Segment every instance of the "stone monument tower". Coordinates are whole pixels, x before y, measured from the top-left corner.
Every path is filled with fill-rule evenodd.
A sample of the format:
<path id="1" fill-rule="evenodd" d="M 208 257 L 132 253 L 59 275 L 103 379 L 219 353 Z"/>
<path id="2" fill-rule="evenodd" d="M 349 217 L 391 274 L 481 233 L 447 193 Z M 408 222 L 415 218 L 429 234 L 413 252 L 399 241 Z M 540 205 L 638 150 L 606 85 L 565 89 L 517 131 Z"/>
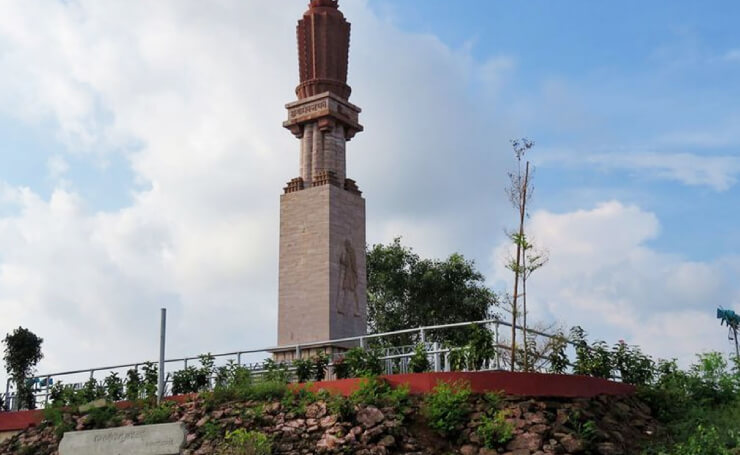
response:
<path id="1" fill-rule="evenodd" d="M 366 334 L 365 202 L 355 182 L 346 176 L 346 143 L 364 128 L 357 122 L 361 109 L 347 101 L 352 90 L 347 84 L 350 25 L 339 10 L 337 0 L 313 0 L 297 26 L 300 83 L 296 90 L 298 100 L 287 105 L 288 119 L 283 125 L 300 140 L 299 176 L 289 181 L 280 200 L 280 231 L 278 345 L 282 346 L 362 335 Z M 288 360 L 292 355 L 285 351 L 281 357 L 276 351 L 276 356 Z"/>

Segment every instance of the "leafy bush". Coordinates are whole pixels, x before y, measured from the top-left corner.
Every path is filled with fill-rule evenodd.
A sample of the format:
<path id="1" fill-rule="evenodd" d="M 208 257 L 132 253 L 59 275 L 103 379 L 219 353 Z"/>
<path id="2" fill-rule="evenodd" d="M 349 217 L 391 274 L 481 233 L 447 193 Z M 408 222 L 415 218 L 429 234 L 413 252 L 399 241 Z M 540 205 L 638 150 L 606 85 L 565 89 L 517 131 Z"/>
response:
<path id="1" fill-rule="evenodd" d="M 264 362 L 264 366 L 265 372 L 263 375 L 263 379 L 268 382 L 280 382 L 285 384 L 289 383 L 290 375 L 286 364 L 282 363 L 276 363 L 273 359 L 269 358 Z"/>
<path id="2" fill-rule="evenodd" d="M 468 369 L 475 371 L 480 370 L 483 366 L 485 362 L 494 358 L 496 354 L 495 344 L 493 340 L 493 336 L 490 330 L 479 325 L 473 325 L 470 330 L 469 340 L 467 346 L 467 357 Z"/>
<path id="3" fill-rule="evenodd" d="M 302 383 L 307 382 L 312 378 L 313 374 L 313 365 L 311 359 L 295 359 L 292 363 L 294 367 L 297 380 Z"/>
<path id="4" fill-rule="evenodd" d="M 144 414 L 144 423 L 148 425 L 165 423 L 170 422 L 173 411 L 173 403 L 165 401 L 160 406 L 154 406 L 147 408 Z"/>
<path id="5" fill-rule="evenodd" d="M 469 417 L 470 409 L 469 400 L 471 393 L 470 385 L 465 382 L 459 382 L 451 383 L 439 382 L 433 391 L 425 397 L 423 412 L 430 427 L 438 431 L 444 436 L 449 437 L 453 435 L 460 430 Z"/>
<path id="6" fill-rule="evenodd" d="M 484 400 L 489 407 L 489 410 L 494 410 L 498 409 L 501 405 L 503 398 L 504 393 L 501 391 L 489 391 L 484 394 L 483 397 Z"/>
<path id="7" fill-rule="evenodd" d="M 107 405 L 102 407 L 92 408 L 86 415 L 86 422 L 94 429 L 99 429 L 120 426 L 121 422 L 121 418 L 118 414 L 118 411 L 116 407 L 112 405 Z"/>
<path id="8" fill-rule="evenodd" d="M 613 362 L 615 370 L 618 371 L 622 382 L 635 385 L 644 385 L 649 383 L 653 380 L 655 366 L 653 361 L 650 357 L 643 354 L 638 346 L 629 346 L 621 340 L 613 349 Z"/>
<path id="9" fill-rule="evenodd" d="M 320 353 L 312 358 L 313 366 L 313 370 L 314 380 L 318 382 L 324 380 L 326 376 L 326 372 L 329 361 L 329 355 L 322 353 Z"/>
<path id="10" fill-rule="evenodd" d="M 468 343 L 463 346 L 455 346 L 451 347 L 449 356 L 450 368 L 453 371 L 461 371 L 463 370 L 476 371 L 481 369 L 487 361 L 494 359 L 496 355 L 496 350 L 495 345 L 491 331 L 487 328 L 476 325 L 469 329 Z"/>
<path id="11" fill-rule="evenodd" d="M 105 397 L 105 390 L 102 385 L 98 384 L 97 380 L 91 377 L 83 386 L 83 387 L 79 392 L 83 403 L 88 403 L 95 400 L 100 399 Z"/>
<path id="12" fill-rule="evenodd" d="M 119 378 L 117 373 L 114 372 L 105 378 L 104 383 L 106 398 L 110 401 L 114 402 L 122 400 L 124 395 L 124 388 L 123 381 Z"/>
<path id="13" fill-rule="evenodd" d="M 566 351 L 568 345 L 568 341 L 562 333 L 558 333 L 553 340 L 552 348 L 548 357 L 549 363 L 549 372 L 557 374 L 561 374 L 565 373 L 569 363 Z"/>
<path id="14" fill-rule="evenodd" d="M 65 432 L 71 431 L 75 428 L 72 423 L 72 419 L 57 407 L 50 407 L 43 410 L 44 420 L 54 428 L 55 435 L 59 438 L 61 438 Z"/>
<path id="15" fill-rule="evenodd" d="M 143 376 L 142 390 L 145 399 L 150 402 L 155 402 L 157 397 L 158 383 L 158 366 L 152 362 L 147 362 L 142 366 Z"/>
<path id="16" fill-rule="evenodd" d="M 595 341 L 589 346 L 586 340 L 586 332 L 580 327 L 576 326 L 571 329 L 571 341 L 575 342 L 576 360 L 573 367 L 574 374 L 594 376 L 608 379 L 612 377 L 612 357 L 605 342 L 601 341 Z"/>
<path id="17" fill-rule="evenodd" d="M 730 455 L 737 453 L 736 451 L 730 451 L 725 444 L 717 429 L 713 426 L 707 427 L 699 424 L 694 433 L 690 436 L 686 442 L 677 444 L 671 451 L 667 453 L 663 452 L 664 455 Z M 736 441 L 735 447 L 738 442 Z"/>
<path id="18" fill-rule="evenodd" d="M 216 455 L 268 455 L 272 453 L 272 443 L 269 437 L 263 433 L 254 431 L 249 431 L 242 428 L 226 433 L 224 442 L 216 451 Z"/>
<path id="19" fill-rule="evenodd" d="M 415 346 L 414 352 L 409 361 L 409 370 L 413 373 L 422 373 L 428 371 L 431 367 L 425 347 L 423 343 L 420 343 Z"/>
<path id="20" fill-rule="evenodd" d="M 366 378 L 361 380 L 358 389 L 351 394 L 350 399 L 352 403 L 365 406 L 370 405 L 378 407 L 390 407 L 401 410 L 407 406 L 409 401 L 409 387 L 405 384 L 396 388 L 392 388 L 388 382 L 382 379 L 376 377 L 374 378 Z"/>
<path id="21" fill-rule="evenodd" d="M 342 421 L 351 421 L 351 420 L 355 413 L 355 409 L 352 401 L 340 394 L 336 394 L 331 396 L 327 401 L 327 408 L 330 413 L 337 416 Z"/>
<path id="22" fill-rule="evenodd" d="M 344 356 L 344 362 L 346 362 L 349 368 L 350 374 L 353 377 L 370 377 L 382 375 L 383 370 L 380 358 L 380 353 L 375 350 L 367 350 L 360 347 L 356 347 L 347 351 Z"/>
<path id="23" fill-rule="evenodd" d="M 351 369 L 349 364 L 344 357 L 340 357 L 333 362 L 333 369 L 336 379 L 348 379 L 351 375 Z"/>
<path id="24" fill-rule="evenodd" d="M 135 401 L 140 399 L 142 390 L 142 380 L 137 368 L 133 368 L 127 371 L 126 389 L 125 396 L 128 401 Z"/>
<path id="25" fill-rule="evenodd" d="M 513 436 L 514 426 L 506 420 L 506 411 L 500 410 L 491 417 L 484 415 L 481 418 L 481 422 L 476 431 L 481 440 L 485 448 L 494 449 L 506 443 L 511 440 Z"/>

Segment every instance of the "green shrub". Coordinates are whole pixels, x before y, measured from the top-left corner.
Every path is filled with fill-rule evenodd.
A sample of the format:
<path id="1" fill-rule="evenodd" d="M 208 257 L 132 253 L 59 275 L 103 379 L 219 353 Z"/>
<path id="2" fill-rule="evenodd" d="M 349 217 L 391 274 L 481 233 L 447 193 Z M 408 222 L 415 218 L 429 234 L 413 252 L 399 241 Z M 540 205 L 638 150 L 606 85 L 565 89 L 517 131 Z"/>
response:
<path id="1" fill-rule="evenodd" d="M 511 440 L 513 436 L 514 426 L 506 420 L 507 415 L 505 410 L 499 410 L 491 417 L 482 415 L 480 424 L 476 430 L 477 433 L 483 443 L 484 447 L 491 449 L 495 449 Z"/>
<path id="2" fill-rule="evenodd" d="M 370 377 L 382 375 L 383 370 L 379 352 L 375 350 L 367 350 L 360 347 L 356 347 L 347 351 L 344 356 L 344 362 L 346 362 L 349 368 L 350 374 L 353 377 Z"/>
<path id="3" fill-rule="evenodd" d="M 331 396 L 327 401 L 327 408 L 330 414 L 337 416 L 340 421 L 351 421 L 355 414 L 355 410 L 353 402 L 348 398 L 345 397 L 340 394 L 336 394 Z"/>
<path id="4" fill-rule="evenodd" d="M 286 364 L 282 363 L 277 363 L 272 359 L 267 359 L 264 363 L 265 372 L 263 376 L 264 381 L 276 383 L 277 382 L 287 384 L 290 379 L 290 375 Z"/>
<path id="5" fill-rule="evenodd" d="M 630 346 L 621 341 L 613 347 L 613 361 L 615 370 L 618 371 L 622 382 L 635 385 L 644 385 L 650 383 L 653 379 L 655 368 L 654 362 L 650 357 L 643 354 L 638 346 Z"/>
<path id="6" fill-rule="evenodd" d="M 295 359 L 292 363 L 294 367 L 297 380 L 302 383 L 307 382 L 312 378 L 313 374 L 313 362 L 309 359 Z"/>
<path id="7" fill-rule="evenodd" d="M 94 429 L 100 429 L 119 426 L 121 423 L 121 418 L 116 407 L 112 405 L 107 405 L 102 407 L 92 408 L 86 415 L 87 423 Z"/>
<path id="8" fill-rule="evenodd" d="M 119 378 L 117 373 L 112 372 L 109 376 L 105 378 L 104 383 L 106 398 L 110 401 L 114 402 L 122 400 L 124 395 L 124 388 L 123 381 Z"/>
<path id="9" fill-rule="evenodd" d="M 313 372 L 314 380 L 318 382 L 325 380 L 327 367 L 329 363 L 329 355 L 322 353 L 320 353 L 312 358 L 313 366 Z"/>
<path id="10" fill-rule="evenodd" d="M 471 393 L 470 385 L 465 382 L 459 382 L 451 383 L 439 382 L 433 391 L 425 397 L 423 412 L 430 427 L 436 430 L 446 437 L 450 437 L 460 430 L 468 419 L 470 412 L 469 400 Z"/>
<path id="11" fill-rule="evenodd" d="M 351 371 L 349 363 L 348 363 L 343 356 L 334 360 L 333 365 L 333 369 L 336 379 L 348 379 L 351 375 Z"/>
<path id="12" fill-rule="evenodd" d="M 55 435 L 59 438 L 61 438 L 65 432 L 72 431 L 74 428 L 72 421 L 62 410 L 56 407 L 52 407 L 50 408 L 46 408 L 43 412 L 45 421 L 47 421 L 54 429 Z"/>
<path id="13" fill-rule="evenodd" d="M 501 405 L 504 396 L 504 392 L 500 391 L 489 391 L 484 394 L 483 398 L 485 402 L 489 407 L 488 411 L 494 411 L 498 409 Z"/>
<path id="14" fill-rule="evenodd" d="M 486 361 L 493 359 L 496 354 L 496 350 L 493 335 L 489 329 L 478 325 L 473 325 L 470 330 L 469 340 L 467 346 L 467 356 L 468 370 L 477 371 L 481 369 Z"/>
<path id="15" fill-rule="evenodd" d="M 286 384 L 282 382 L 271 382 L 267 381 L 265 382 L 259 382 L 252 385 L 247 391 L 247 396 L 242 398 L 260 401 L 279 400 L 287 393 L 288 389 Z"/>
<path id="16" fill-rule="evenodd" d="M 587 333 L 580 327 L 576 326 L 571 329 L 571 339 L 575 344 L 576 360 L 573 366 L 573 370 L 574 374 L 585 375 L 610 379 L 612 375 L 613 366 L 611 353 L 604 341 L 595 341 L 589 346 L 586 340 Z"/>
<path id="17" fill-rule="evenodd" d="M 549 365 L 549 373 L 564 374 L 569 366 L 569 363 L 566 351 L 568 344 L 567 340 L 562 333 L 558 333 L 553 340 L 550 353 L 548 357 Z"/>
<path id="18" fill-rule="evenodd" d="M 409 370 L 413 373 L 422 373 L 430 370 L 431 366 L 427 354 L 426 349 L 423 343 L 420 343 L 415 346 L 414 352 L 409 361 Z"/>
<path id="19" fill-rule="evenodd" d="M 226 433 L 224 442 L 219 447 L 216 452 L 217 455 L 268 455 L 272 453 L 272 443 L 269 437 L 263 433 L 254 431 L 248 431 L 242 428 Z"/>
<path id="20" fill-rule="evenodd" d="M 165 423 L 170 422 L 173 411 L 173 406 L 174 406 L 172 402 L 164 402 L 158 406 L 153 406 L 146 409 L 144 413 L 144 423 L 148 425 Z"/>
<path id="21" fill-rule="evenodd" d="M 202 426 L 200 430 L 203 436 L 207 440 L 213 440 L 220 439 L 223 434 L 223 428 L 217 423 L 212 421 L 208 421 Z"/>
<path id="22" fill-rule="evenodd" d="M 102 385 L 98 384 L 97 380 L 91 377 L 83 386 L 83 388 L 79 391 L 81 399 L 83 403 L 88 403 L 101 398 L 105 398 L 105 390 Z"/>
<path id="23" fill-rule="evenodd" d="M 142 380 L 137 368 L 133 368 L 127 371 L 126 389 L 125 396 L 128 401 L 135 401 L 141 398 L 142 388 Z"/>
<path id="24" fill-rule="evenodd" d="M 142 392 L 145 399 L 151 403 L 156 401 L 157 397 L 158 383 L 158 366 L 152 362 L 146 362 L 142 367 L 143 373 Z"/>
<path id="25" fill-rule="evenodd" d="M 662 452 L 666 455 L 731 455 L 737 453 L 736 451 L 730 451 L 724 443 L 719 433 L 714 426 L 706 427 L 698 425 L 695 432 L 690 436 L 686 442 L 677 444 L 670 452 Z"/>

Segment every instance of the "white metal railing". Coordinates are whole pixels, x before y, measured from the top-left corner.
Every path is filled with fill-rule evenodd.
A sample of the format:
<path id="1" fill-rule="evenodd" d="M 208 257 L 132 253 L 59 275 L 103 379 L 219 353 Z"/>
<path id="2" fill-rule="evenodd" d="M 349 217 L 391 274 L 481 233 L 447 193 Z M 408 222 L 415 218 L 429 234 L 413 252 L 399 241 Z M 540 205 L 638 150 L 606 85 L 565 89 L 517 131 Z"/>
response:
<path id="1" fill-rule="evenodd" d="M 427 342 L 428 335 L 433 332 L 476 325 L 480 325 L 492 328 L 496 355 L 485 362 L 483 370 L 501 369 L 505 364 L 501 362 L 505 357 L 501 353 L 510 350 L 510 345 L 501 344 L 499 337 L 500 326 L 512 328 L 511 323 L 497 319 L 428 326 L 382 333 L 282 346 L 236 351 L 211 355 L 216 362 L 225 363 L 232 360 L 235 364 L 249 369 L 257 375 L 265 372 L 264 362 L 244 362 L 244 358 L 252 354 L 295 351 L 296 358 L 300 358 L 302 350 L 320 346 L 341 344 L 365 347 L 373 341 L 401 335 L 417 335 L 417 342 L 423 343 L 433 371 L 450 371 L 450 348 L 443 347 L 439 342 Z M 33 379 L 35 385 L 33 389 L 37 405 L 47 405 L 52 387 L 63 379 L 68 381 L 65 385 L 81 389 L 84 384 L 83 378 L 95 379 L 97 374 L 124 373 L 131 369 L 139 370 L 146 362 L 114 365 L 36 375 Z M 414 352 L 414 346 L 383 347 L 381 359 L 385 372 L 389 374 L 394 372 L 403 373 L 408 372 L 409 361 Z M 164 393 L 172 382 L 170 375 L 177 369 L 165 368 L 169 365 L 180 365 L 186 369 L 192 361 L 199 361 L 200 356 L 187 357 L 168 359 L 164 361 L 166 376 Z M 5 409 L 15 409 L 17 405 L 16 396 L 8 379 L 5 393 L 0 395 L 0 411 L 5 403 Z M 528 328 L 526 333 L 551 338 L 560 337 Z M 522 332 L 522 327 L 517 325 L 515 329 Z M 334 366 L 332 361 L 328 367 Z"/>

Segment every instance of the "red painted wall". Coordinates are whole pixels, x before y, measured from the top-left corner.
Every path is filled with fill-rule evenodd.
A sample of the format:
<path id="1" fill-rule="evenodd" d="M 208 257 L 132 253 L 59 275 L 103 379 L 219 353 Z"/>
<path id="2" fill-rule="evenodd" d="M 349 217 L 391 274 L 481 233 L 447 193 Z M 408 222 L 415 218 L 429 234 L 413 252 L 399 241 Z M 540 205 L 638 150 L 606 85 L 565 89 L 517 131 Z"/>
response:
<path id="1" fill-rule="evenodd" d="M 564 397 L 571 398 L 582 397 L 586 398 L 601 395 L 627 395 L 635 392 L 635 386 L 585 376 L 496 371 L 494 372 L 474 372 L 426 373 L 383 376 L 394 387 L 408 383 L 411 393 L 418 394 L 428 393 L 441 381 L 448 382 L 463 381 L 468 382 L 474 392 L 501 391 L 510 395 L 541 397 Z M 0 432 L 20 430 L 39 424 L 43 418 L 43 411 L 0 412 Z M 348 396 L 360 386 L 361 379 L 346 379 L 341 380 L 312 383 L 309 389 L 316 391 L 323 389 Z M 192 397 L 191 394 L 166 398 L 181 403 Z M 115 404 L 122 409 L 131 405 L 127 401 Z"/>
<path id="2" fill-rule="evenodd" d="M 393 386 L 408 384 L 412 394 L 430 393 L 439 381 L 450 383 L 457 381 L 464 381 L 470 384 L 473 392 L 482 393 L 489 391 L 502 391 L 507 394 L 513 395 L 539 397 L 591 397 L 599 395 L 623 395 L 635 393 L 635 386 L 586 376 L 496 371 L 494 372 L 468 372 L 428 373 L 393 375 L 383 377 Z M 319 382 L 311 384 L 311 391 L 323 389 L 348 395 L 358 388 L 361 379 L 347 379 L 343 380 Z"/>

